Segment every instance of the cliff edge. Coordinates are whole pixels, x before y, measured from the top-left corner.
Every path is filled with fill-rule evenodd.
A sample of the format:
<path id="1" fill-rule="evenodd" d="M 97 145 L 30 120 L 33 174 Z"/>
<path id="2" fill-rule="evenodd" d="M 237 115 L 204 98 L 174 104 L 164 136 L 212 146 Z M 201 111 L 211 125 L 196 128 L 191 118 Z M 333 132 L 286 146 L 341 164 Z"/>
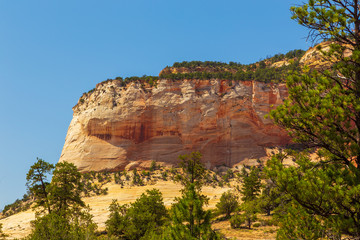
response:
<path id="1" fill-rule="evenodd" d="M 208 168 L 213 168 L 221 165 L 232 166 L 248 158 L 259 158 L 267 155 L 264 148 L 286 144 L 290 141 L 286 133 L 277 127 L 268 119 L 263 118 L 273 108 L 280 104 L 287 96 L 287 91 L 284 83 L 268 83 L 253 81 L 232 81 L 215 79 L 209 80 L 188 80 L 176 81 L 164 79 L 159 79 L 155 86 L 138 82 L 131 82 L 124 86 L 123 80 L 112 80 L 98 84 L 94 90 L 82 96 L 77 105 L 73 108 L 74 114 L 68 130 L 60 161 L 67 161 L 73 163 L 82 171 L 114 171 L 135 168 L 148 168 L 152 160 L 168 165 L 178 164 L 178 156 L 195 150 L 203 153 L 203 160 Z"/>

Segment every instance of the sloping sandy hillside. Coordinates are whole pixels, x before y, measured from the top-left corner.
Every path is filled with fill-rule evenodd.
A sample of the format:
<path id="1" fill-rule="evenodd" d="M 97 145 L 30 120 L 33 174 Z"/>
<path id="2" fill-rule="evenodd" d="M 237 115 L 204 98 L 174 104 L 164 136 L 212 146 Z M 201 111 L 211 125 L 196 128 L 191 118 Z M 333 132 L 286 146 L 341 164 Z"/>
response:
<path id="1" fill-rule="evenodd" d="M 113 183 L 109 183 L 103 187 L 108 187 L 109 191 L 107 195 L 88 197 L 83 200 L 89 205 L 92 210 L 91 211 L 94 217 L 94 221 L 98 224 L 99 230 L 105 230 L 105 222 L 108 216 L 108 207 L 111 203 L 113 199 L 117 199 L 120 204 L 133 202 L 144 192 L 148 189 L 158 188 L 162 192 L 165 205 L 169 207 L 174 202 L 174 198 L 181 195 L 180 194 L 181 185 L 173 183 L 172 181 L 158 181 L 155 185 L 135 186 L 131 187 L 127 186 L 123 188 L 119 185 Z M 10 236 L 9 239 L 19 238 L 24 237 L 30 233 L 31 228 L 30 221 L 34 219 L 35 215 L 33 211 L 29 210 L 28 211 L 22 212 L 0 220 L 3 225 L 4 232 Z M 210 199 L 208 208 L 214 208 L 222 193 L 230 189 L 229 187 L 217 188 L 207 186 L 203 188 L 203 193 L 207 195 Z"/>

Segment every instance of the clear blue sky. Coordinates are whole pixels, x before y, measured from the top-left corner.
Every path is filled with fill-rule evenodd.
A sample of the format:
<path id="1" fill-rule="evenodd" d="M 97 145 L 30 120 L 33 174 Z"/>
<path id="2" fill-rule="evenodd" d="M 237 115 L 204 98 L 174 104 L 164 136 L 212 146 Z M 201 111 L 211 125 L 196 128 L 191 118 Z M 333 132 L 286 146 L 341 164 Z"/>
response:
<path id="1" fill-rule="evenodd" d="M 307 31 L 290 19 L 289 7 L 296 1 L 278 0 L 260 0 L 256 1 L 234 0 L 102 0 L 0 0 L 0 149 L 0 209 L 26 193 L 25 177 L 29 168 L 39 157 L 54 164 L 58 161 L 64 142 L 68 126 L 72 118 L 72 108 L 83 93 L 95 87 L 98 82 L 119 76 L 157 75 L 164 67 L 178 61 L 203 60 L 250 63 L 274 54 L 300 48 L 305 50 L 311 45 L 306 42 Z"/>

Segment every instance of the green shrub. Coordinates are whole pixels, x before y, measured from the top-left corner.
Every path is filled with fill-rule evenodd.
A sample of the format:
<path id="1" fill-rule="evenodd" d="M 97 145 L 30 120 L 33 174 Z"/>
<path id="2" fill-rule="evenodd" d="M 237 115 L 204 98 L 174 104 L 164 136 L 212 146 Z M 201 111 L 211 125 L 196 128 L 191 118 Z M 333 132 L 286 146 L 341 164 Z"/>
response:
<path id="1" fill-rule="evenodd" d="M 229 190 L 221 195 L 220 201 L 216 204 L 216 207 L 220 213 L 225 214 L 226 214 L 225 218 L 229 218 L 232 212 L 234 212 L 238 207 L 239 206 L 237 196 L 230 191 L 232 190 Z"/>
<path id="2" fill-rule="evenodd" d="M 231 228 L 235 229 L 236 228 L 240 228 L 242 224 L 246 223 L 245 222 L 245 218 L 244 218 L 240 215 L 239 214 L 235 214 L 235 215 L 231 217 L 230 222 Z"/>
<path id="3" fill-rule="evenodd" d="M 162 178 L 164 181 L 168 181 L 167 180 L 168 175 L 166 170 L 162 172 L 161 173 Z"/>
<path id="4" fill-rule="evenodd" d="M 2 229 L 2 225 L 0 222 L 0 240 L 4 240 L 9 236 L 7 234 L 3 233 Z"/>
<path id="5" fill-rule="evenodd" d="M 168 213 L 164 205 L 161 192 L 155 188 L 151 190 L 148 190 L 144 193 L 133 203 L 130 206 L 126 205 L 120 205 L 114 200 L 110 207 L 110 214 L 109 218 L 106 222 L 107 231 L 109 236 L 116 236 L 121 238 L 119 239 L 128 239 L 132 240 L 139 239 L 150 239 L 143 236 L 157 230 L 164 225 L 168 217 Z"/>
<path id="6" fill-rule="evenodd" d="M 255 223 L 254 222 L 253 227 L 260 227 L 261 225 L 261 223 Z"/>
<path id="7" fill-rule="evenodd" d="M 157 168 L 156 162 L 154 159 L 151 163 L 149 170 L 151 171 L 151 172 L 156 170 Z"/>
<path id="8" fill-rule="evenodd" d="M 261 225 L 264 226 L 277 226 L 278 224 L 276 220 L 274 219 L 264 219 L 260 221 Z"/>

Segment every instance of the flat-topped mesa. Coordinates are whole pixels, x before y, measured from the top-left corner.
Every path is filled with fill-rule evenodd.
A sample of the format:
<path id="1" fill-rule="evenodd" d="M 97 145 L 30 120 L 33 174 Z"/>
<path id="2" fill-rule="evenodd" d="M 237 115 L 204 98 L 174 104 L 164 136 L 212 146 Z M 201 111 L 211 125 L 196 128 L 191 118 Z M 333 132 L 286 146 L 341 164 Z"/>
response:
<path id="1" fill-rule="evenodd" d="M 108 81 L 98 84 L 94 90 L 82 96 L 74 109 L 74 115 L 69 127 L 60 161 L 67 161 L 73 163 L 82 171 L 115 171 L 134 168 L 148 168 L 152 160 L 168 165 L 173 165 L 179 163 L 178 156 L 193 151 L 200 151 L 203 155 L 203 160 L 208 168 L 213 168 L 221 165 L 232 166 L 247 159 L 259 158 L 266 156 L 265 148 L 287 144 L 290 140 L 286 133 L 264 117 L 272 109 L 281 103 L 287 96 L 287 91 L 284 83 L 268 83 L 253 81 L 235 81 L 215 79 L 207 80 L 184 80 L 178 81 L 163 79 L 159 79 L 154 87 L 147 83 L 136 81 L 124 85 L 122 80 L 116 80 Z"/>
<path id="2" fill-rule="evenodd" d="M 178 155 L 199 151 L 203 154 L 203 160 L 207 167 L 227 166 L 231 167 L 248 159 L 266 157 L 266 148 L 290 144 L 290 139 L 285 131 L 274 125 L 270 119 L 264 116 L 281 103 L 288 95 L 284 80 L 288 70 L 299 70 L 301 64 L 308 64 L 312 55 L 301 50 L 294 50 L 284 54 L 280 54 L 253 64 L 243 65 L 238 63 L 206 62 L 197 61 L 176 63 L 172 66 L 164 68 L 157 77 L 145 76 L 140 78 L 134 77 L 125 79 L 119 78 L 97 84 L 96 88 L 83 95 L 73 109 L 74 115 L 69 127 L 60 161 L 72 162 L 82 171 L 115 171 L 134 168 L 148 168 L 153 160 L 169 166 L 179 163 Z"/>

